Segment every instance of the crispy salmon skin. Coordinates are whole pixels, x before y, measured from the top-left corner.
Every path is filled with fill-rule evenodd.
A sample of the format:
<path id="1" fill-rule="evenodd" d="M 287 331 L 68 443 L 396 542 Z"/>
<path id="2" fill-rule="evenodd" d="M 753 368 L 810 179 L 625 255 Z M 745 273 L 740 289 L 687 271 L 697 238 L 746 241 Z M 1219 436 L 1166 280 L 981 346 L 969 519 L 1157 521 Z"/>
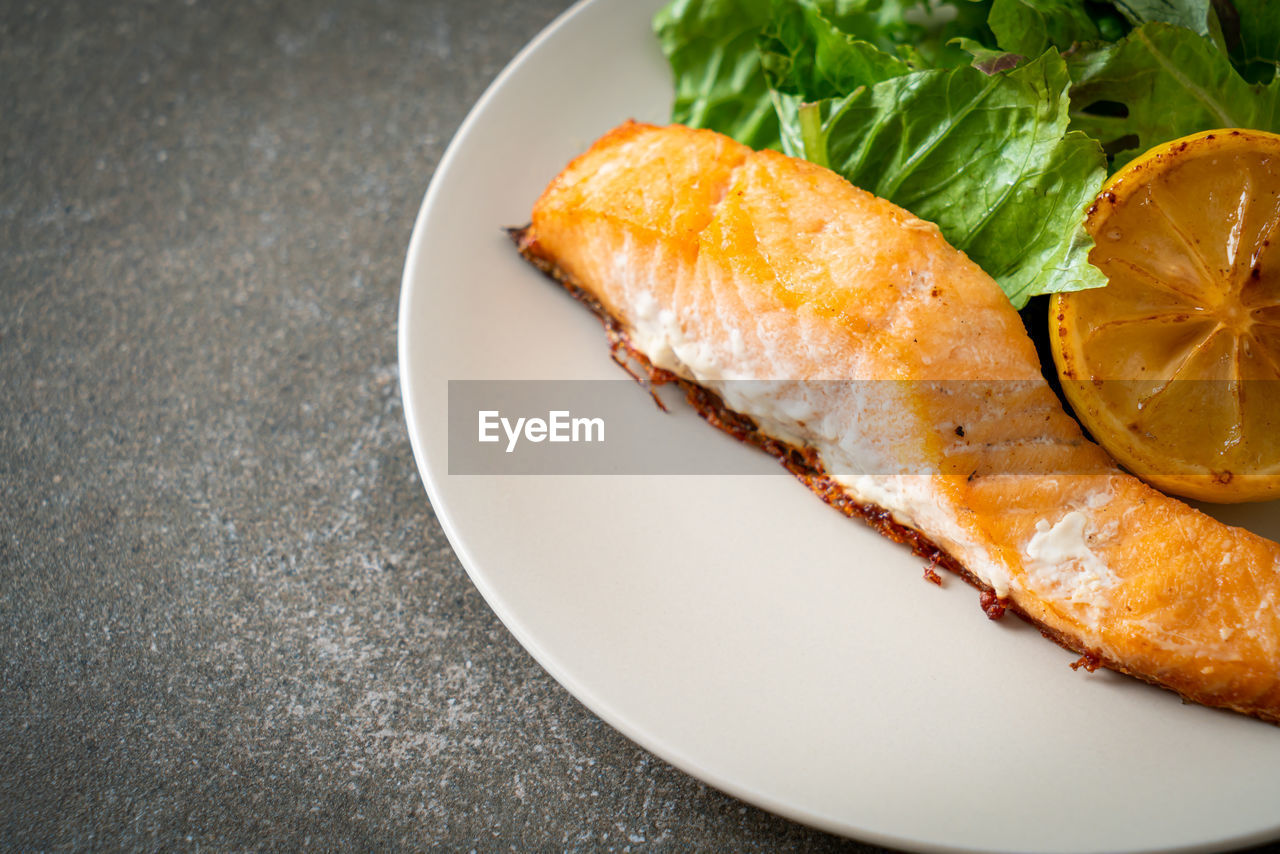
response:
<path id="1" fill-rule="evenodd" d="M 530 226 L 517 234 L 522 253 L 593 307 L 604 319 L 614 341 L 657 379 L 679 381 L 709 421 L 780 456 L 821 497 L 955 570 L 982 590 L 989 615 L 1011 608 L 1084 659 L 1171 689 L 1190 700 L 1280 723 L 1280 545 L 1241 529 L 1227 526 L 1127 475 L 1081 432 L 1042 377 L 1037 356 L 1018 315 L 990 276 L 944 240 L 936 227 L 808 162 L 769 151 L 756 152 L 714 132 L 628 122 L 605 135 L 555 177 L 534 206 Z"/>

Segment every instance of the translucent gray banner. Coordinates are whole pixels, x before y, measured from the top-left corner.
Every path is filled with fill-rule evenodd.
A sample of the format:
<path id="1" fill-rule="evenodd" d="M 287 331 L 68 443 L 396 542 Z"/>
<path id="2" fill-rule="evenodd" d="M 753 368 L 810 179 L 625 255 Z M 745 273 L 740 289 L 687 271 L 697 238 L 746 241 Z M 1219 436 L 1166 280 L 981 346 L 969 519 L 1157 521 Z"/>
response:
<path id="1" fill-rule="evenodd" d="M 695 407 L 742 440 L 768 444 L 776 456 L 789 453 L 803 465 L 807 445 L 821 445 L 824 470 L 831 475 L 962 474 L 1014 474 L 1037 475 L 1097 473 L 1109 464 L 1063 415 L 1057 398 L 1042 381 L 931 381 L 737 380 L 714 383 L 714 393 L 695 391 L 693 406 L 676 384 L 650 390 L 629 379 L 579 381 L 450 381 L 448 393 L 449 471 L 453 475 L 752 474 L 786 469 L 761 465 L 760 453 L 731 452 L 683 429 L 672 429 L 672 419 L 692 419 Z M 1251 451 L 1241 435 L 1280 435 L 1280 380 L 1225 382 L 1192 381 L 1164 383 L 1146 381 L 1091 383 L 1096 399 L 1140 402 L 1133 435 L 1188 429 L 1203 434 L 1211 466 L 1235 476 L 1269 475 L 1267 455 Z M 734 412 L 752 412 L 752 419 L 736 418 Z M 1153 469 L 1136 475 L 1164 474 Z"/>

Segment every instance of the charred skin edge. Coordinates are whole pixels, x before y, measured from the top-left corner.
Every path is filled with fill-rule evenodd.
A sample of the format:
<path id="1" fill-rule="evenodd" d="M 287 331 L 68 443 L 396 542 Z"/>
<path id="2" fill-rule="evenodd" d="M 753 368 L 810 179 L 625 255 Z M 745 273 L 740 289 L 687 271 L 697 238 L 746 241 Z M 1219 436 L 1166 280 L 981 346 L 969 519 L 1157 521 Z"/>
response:
<path id="1" fill-rule="evenodd" d="M 929 561 L 929 568 L 943 567 L 976 589 L 980 595 L 980 606 L 988 618 L 996 621 L 1009 611 L 1064 649 L 1081 656 L 1069 666 L 1091 672 L 1102 667 L 1176 694 L 1185 702 L 1232 711 L 1274 724 L 1280 724 L 1280 714 L 1185 693 L 1146 674 L 1137 673 L 1096 650 L 1090 650 L 1071 637 L 1037 621 L 1012 600 L 998 596 L 993 588 L 964 567 L 959 561 L 920 532 L 896 521 L 891 512 L 877 505 L 855 501 L 836 481 L 826 474 L 815 449 L 797 447 L 764 434 L 750 417 L 729 409 L 714 392 L 652 364 L 644 354 L 632 347 L 623 326 L 602 304 L 541 251 L 529 225 L 505 229 L 522 257 L 593 312 L 604 326 L 614 361 L 650 392 L 658 406 L 667 410 L 655 388 L 672 383 L 685 392 L 686 400 L 705 421 L 728 434 L 775 457 L 791 473 L 823 501 L 847 517 L 860 519 L 886 538 L 909 548 L 913 554 Z M 629 363 L 636 364 L 645 375 L 636 374 Z"/>

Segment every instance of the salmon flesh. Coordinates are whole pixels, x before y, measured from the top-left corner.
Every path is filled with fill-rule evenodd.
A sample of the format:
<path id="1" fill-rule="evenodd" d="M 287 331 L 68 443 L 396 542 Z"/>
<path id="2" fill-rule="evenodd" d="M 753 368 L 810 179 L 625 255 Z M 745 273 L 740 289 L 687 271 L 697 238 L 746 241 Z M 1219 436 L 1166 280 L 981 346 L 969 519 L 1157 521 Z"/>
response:
<path id="1" fill-rule="evenodd" d="M 991 277 L 945 241 L 935 226 L 807 161 L 745 147 L 715 132 L 628 122 L 605 135 L 553 180 L 533 207 L 531 224 L 516 234 L 521 253 L 601 314 L 615 346 L 657 382 L 680 382 L 699 411 L 716 425 L 774 454 L 826 501 L 962 575 L 980 589 L 989 616 L 1011 608 L 1092 666 L 1101 665 L 1171 689 L 1189 700 L 1280 722 L 1280 545 L 1242 529 L 1225 525 L 1125 473 L 1080 431 L 1043 377 L 1037 355 L 1018 315 Z"/>

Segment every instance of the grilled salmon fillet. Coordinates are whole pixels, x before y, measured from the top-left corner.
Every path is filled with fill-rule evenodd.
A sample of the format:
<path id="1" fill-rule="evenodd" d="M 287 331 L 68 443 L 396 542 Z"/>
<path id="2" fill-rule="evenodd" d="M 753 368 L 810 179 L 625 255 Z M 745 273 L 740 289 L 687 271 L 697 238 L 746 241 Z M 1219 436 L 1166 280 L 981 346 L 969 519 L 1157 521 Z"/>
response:
<path id="1" fill-rule="evenodd" d="M 1241 529 L 1227 526 L 1127 475 L 1080 431 L 1043 378 L 1035 349 L 1014 309 L 990 276 L 944 240 L 936 227 L 813 164 L 769 151 L 756 152 L 714 132 L 628 123 L 608 133 L 554 179 L 533 207 L 531 224 L 516 235 L 522 253 L 598 311 L 616 344 L 658 381 L 678 381 L 711 422 L 774 453 L 824 499 L 956 571 L 980 589 L 989 616 L 1011 608 L 1092 666 L 1100 664 L 1173 690 L 1187 699 L 1280 723 L 1280 545 Z"/>

